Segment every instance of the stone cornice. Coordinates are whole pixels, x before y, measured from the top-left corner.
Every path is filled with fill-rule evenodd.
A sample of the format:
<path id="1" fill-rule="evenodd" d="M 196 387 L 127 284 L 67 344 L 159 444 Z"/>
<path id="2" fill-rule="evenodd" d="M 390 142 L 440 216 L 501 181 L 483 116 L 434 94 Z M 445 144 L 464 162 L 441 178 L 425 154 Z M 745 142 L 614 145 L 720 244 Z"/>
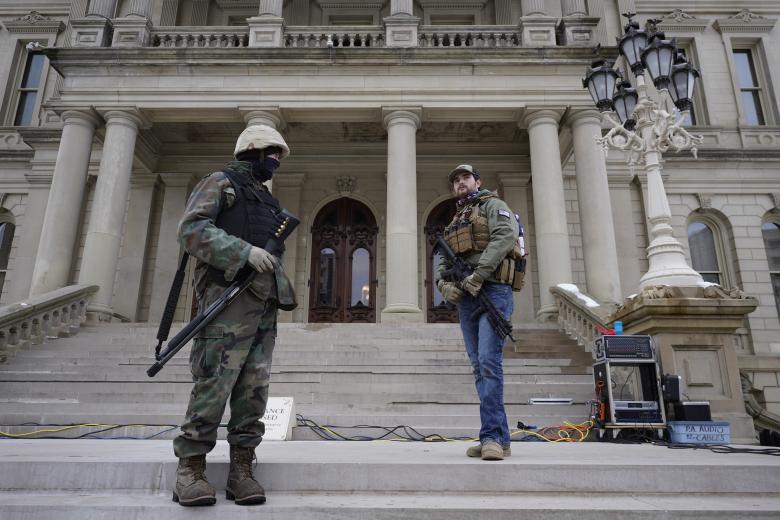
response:
<path id="1" fill-rule="evenodd" d="M 426 9 L 434 8 L 439 9 L 482 9 L 488 1 L 484 0 L 419 0 L 419 3 Z"/>
<path id="2" fill-rule="evenodd" d="M 701 19 L 687 13 L 681 9 L 676 9 L 663 17 L 659 27 L 666 32 L 703 32 L 712 22 L 706 19 Z"/>
<path id="3" fill-rule="evenodd" d="M 11 34 L 57 34 L 65 28 L 65 24 L 58 20 L 53 20 L 36 11 L 32 11 L 16 20 L 3 23 L 5 27 Z"/>
<path id="4" fill-rule="evenodd" d="M 767 33 L 771 31 L 777 22 L 776 18 L 769 18 L 753 13 L 749 9 L 744 9 L 737 14 L 728 18 L 716 20 L 714 25 L 716 29 L 722 33 Z"/>

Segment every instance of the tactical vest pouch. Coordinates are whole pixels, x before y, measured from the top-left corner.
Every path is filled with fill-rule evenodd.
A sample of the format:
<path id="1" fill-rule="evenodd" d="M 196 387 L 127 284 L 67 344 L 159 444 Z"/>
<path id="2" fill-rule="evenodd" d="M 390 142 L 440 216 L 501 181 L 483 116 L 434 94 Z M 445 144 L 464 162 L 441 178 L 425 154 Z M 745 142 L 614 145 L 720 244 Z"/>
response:
<path id="1" fill-rule="evenodd" d="M 526 259 L 522 257 L 515 262 L 515 268 L 514 277 L 512 283 L 512 290 L 515 292 L 519 292 L 524 286 L 524 282 L 526 266 Z"/>
<path id="2" fill-rule="evenodd" d="M 450 246 L 456 254 L 461 254 L 466 255 L 471 253 L 484 251 L 487 247 L 490 237 L 487 218 L 481 214 L 478 206 L 473 206 L 470 214 L 467 219 L 460 221 L 445 233 L 445 238 Z"/>
<path id="3" fill-rule="evenodd" d="M 499 283 L 508 284 L 512 284 L 515 273 L 515 261 L 511 258 L 507 257 L 500 262 L 494 273 L 494 279 Z"/>

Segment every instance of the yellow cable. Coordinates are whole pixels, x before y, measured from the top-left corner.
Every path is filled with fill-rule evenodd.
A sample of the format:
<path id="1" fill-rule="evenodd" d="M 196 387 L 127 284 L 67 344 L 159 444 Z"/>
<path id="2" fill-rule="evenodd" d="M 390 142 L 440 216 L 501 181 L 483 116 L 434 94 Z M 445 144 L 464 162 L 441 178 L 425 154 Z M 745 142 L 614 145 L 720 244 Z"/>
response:
<path id="1" fill-rule="evenodd" d="M 137 424 L 110 424 L 88 423 L 79 424 L 67 425 L 59 428 L 51 429 L 42 429 L 16 434 L 0 431 L 0 436 L 17 438 L 44 433 L 57 433 L 77 428 L 86 427 L 116 428 L 119 427 L 144 427 L 151 426 L 174 427 L 177 425 L 159 425 Z"/>

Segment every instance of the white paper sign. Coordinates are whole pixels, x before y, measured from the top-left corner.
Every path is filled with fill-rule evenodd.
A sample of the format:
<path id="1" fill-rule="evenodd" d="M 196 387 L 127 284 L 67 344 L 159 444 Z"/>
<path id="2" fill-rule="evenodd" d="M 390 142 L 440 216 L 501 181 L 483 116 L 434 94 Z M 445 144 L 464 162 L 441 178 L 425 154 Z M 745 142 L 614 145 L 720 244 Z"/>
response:
<path id="1" fill-rule="evenodd" d="M 269 397 L 267 404 L 265 413 L 262 420 L 265 425 L 265 433 L 262 438 L 265 440 L 292 440 L 292 429 L 295 420 L 294 401 L 294 397 Z"/>

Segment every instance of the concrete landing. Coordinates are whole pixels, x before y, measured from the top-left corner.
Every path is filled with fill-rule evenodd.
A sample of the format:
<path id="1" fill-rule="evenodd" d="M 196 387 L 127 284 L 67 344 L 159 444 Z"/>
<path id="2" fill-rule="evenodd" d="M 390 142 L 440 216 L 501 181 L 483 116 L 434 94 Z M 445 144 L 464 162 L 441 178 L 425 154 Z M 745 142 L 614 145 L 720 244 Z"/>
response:
<path id="1" fill-rule="evenodd" d="M 780 457 L 751 454 L 716 454 L 706 450 L 679 450 L 660 446 L 595 443 L 560 444 L 513 442 L 511 457 L 498 463 L 465 458 L 466 443 L 349 442 L 265 442 L 259 447 L 257 472 L 270 497 L 266 506 L 238 507 L 223 498 L 228 462 L 228 445 L 221 440 L 209 456 L 208 477 L 219 490 L 216 508 L 187 509 L 170 502 L 176 462 L 170 441 L 70 440 L 4 440 L 0 442 L 0 516 L 3 520 L 74 519 L 139 519 L 216 518 L 226 514 L 231 518 L 316 519 L 398 519 L 403 518 L 450 519 L 626 519 L 758 519 L 780 519 Z"/>

